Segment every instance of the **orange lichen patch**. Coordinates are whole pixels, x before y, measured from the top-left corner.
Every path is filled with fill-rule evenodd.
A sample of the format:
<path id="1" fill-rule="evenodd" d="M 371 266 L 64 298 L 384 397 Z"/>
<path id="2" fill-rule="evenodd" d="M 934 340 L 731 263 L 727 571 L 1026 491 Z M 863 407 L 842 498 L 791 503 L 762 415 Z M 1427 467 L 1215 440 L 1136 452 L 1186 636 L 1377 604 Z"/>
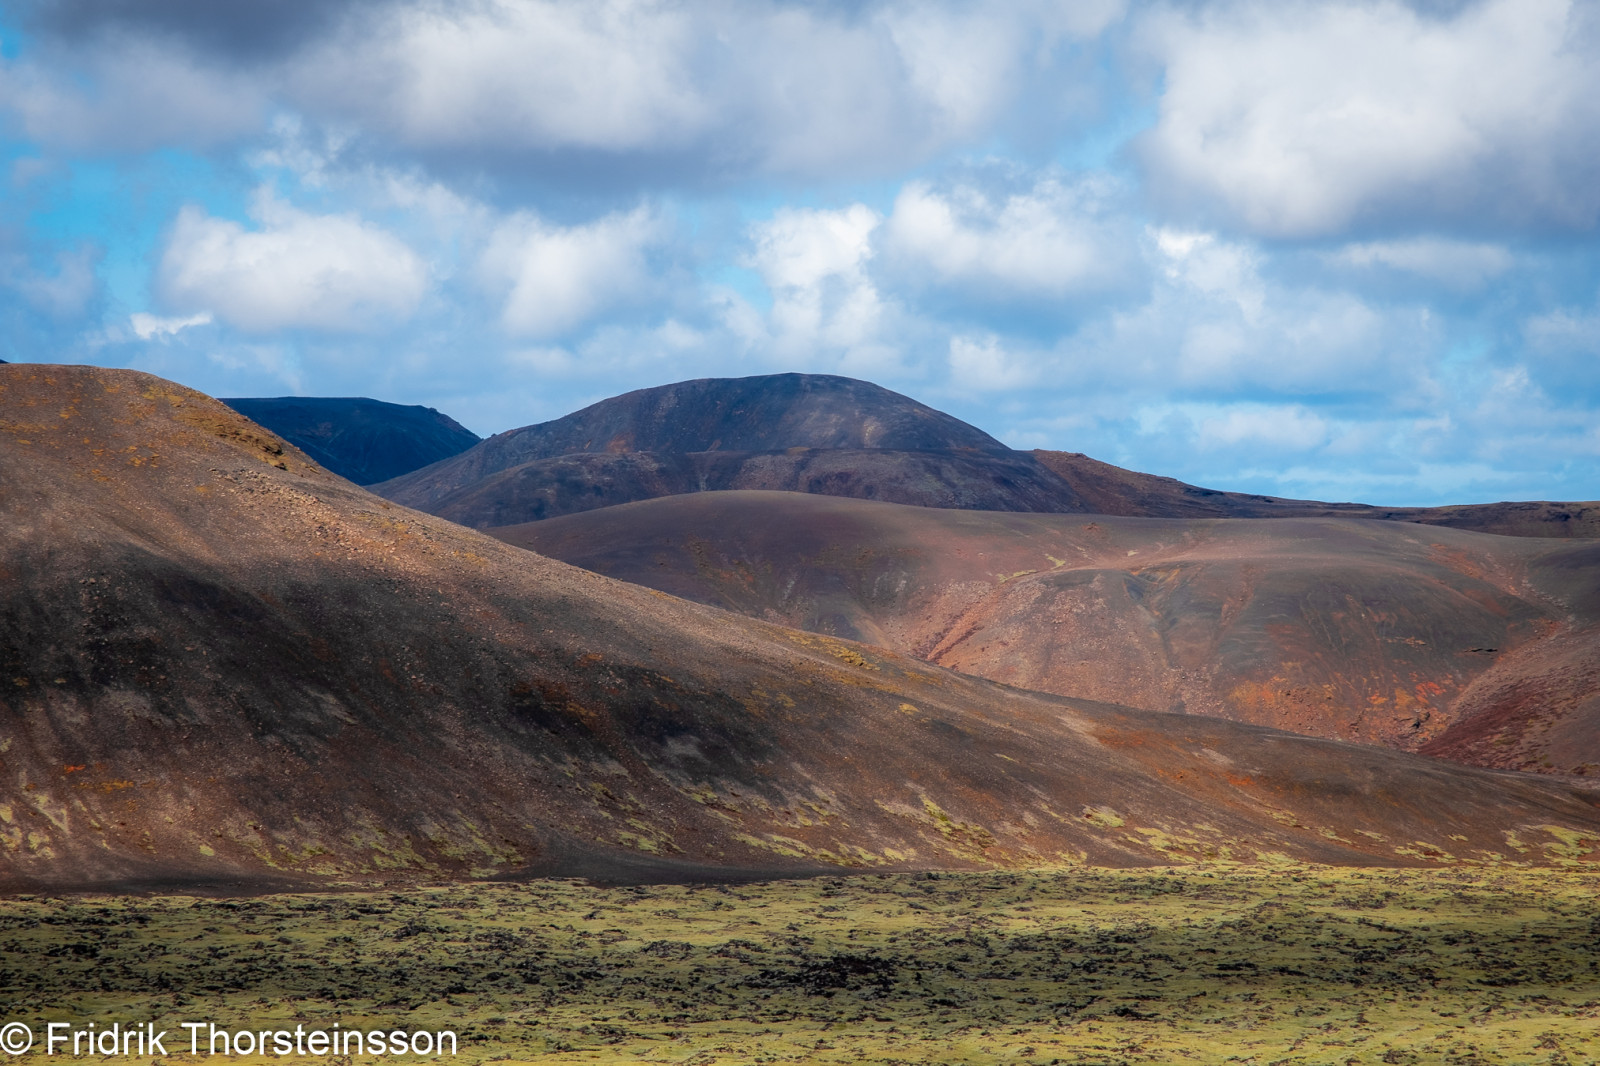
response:
<path id="1" fill-rule="evenodd" d="M 1170 739 L 1151 732 L 1139 730 L 1101 729 L 1094 732 L 1095 737 L 1108 748 L 1117 749 L 1127 749 L 1142 748 L 1156 744 L 1170 746 Z"/>
<path id="2" fill-rule="evenodd" d="M 107 781 L 93 782 L 86 781 L 77 783 L 72 787 L 82 790 L 88 790 L 108 794 L 137 787 L 134 781 L 119 779 L 112 779 Z"/>
<path id="3" fill-rule="evenodd" d="M 1453 547 L 1438 543 L 1429 544 L 1430 552 L 1439 563 L 1459 573 L 1472 578 L 1483 579 L 1487 572 L 1480 559 L 1474 557 L 1458 547 Z"/>

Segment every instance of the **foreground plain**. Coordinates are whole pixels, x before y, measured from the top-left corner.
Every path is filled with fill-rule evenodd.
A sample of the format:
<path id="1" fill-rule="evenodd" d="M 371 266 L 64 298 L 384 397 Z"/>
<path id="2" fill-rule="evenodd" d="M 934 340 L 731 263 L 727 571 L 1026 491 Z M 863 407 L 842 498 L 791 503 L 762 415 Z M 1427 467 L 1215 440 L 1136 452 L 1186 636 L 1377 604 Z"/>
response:
<path id="1" fill-rule="evenodd" d="M 13 1020 L 121 1023 L 207 1021 L 232 1029 L 366 1027 L 456 1030 L 464 1041 L 457 1061 L 770 1063 L 1579 1063 L 1600 1060 L 1600 913 L 1592 873 L 1544 869 L 1354 870 L 1299 866 L 873 875 L 735 885 L 602 888 L 570 880 L 244 898 L 23 897 L 0 901 L 0 988 Z"/>

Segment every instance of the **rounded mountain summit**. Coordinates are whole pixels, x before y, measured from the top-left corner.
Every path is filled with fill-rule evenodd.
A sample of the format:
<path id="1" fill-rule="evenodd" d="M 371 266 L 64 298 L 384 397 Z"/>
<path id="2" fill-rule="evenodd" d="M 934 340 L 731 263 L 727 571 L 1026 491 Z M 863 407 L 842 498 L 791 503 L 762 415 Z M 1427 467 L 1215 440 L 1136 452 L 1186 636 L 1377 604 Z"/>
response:
<path id="1" fill-rule="evenodd" d="M 1072 487 L 1029 454 L 1015 451 L 976 427 L 876 384 L 838 376 L 791 373 L 737 378 L 699 379 L 621 394 L 556 420 L 500 433 L 455 456 L 373 487 L 391 500 L 479 528 L 533 520 L 642 499 L 708 490 L 773 489 L 940 507 L 1012 511 L 1086 511 Z"/>

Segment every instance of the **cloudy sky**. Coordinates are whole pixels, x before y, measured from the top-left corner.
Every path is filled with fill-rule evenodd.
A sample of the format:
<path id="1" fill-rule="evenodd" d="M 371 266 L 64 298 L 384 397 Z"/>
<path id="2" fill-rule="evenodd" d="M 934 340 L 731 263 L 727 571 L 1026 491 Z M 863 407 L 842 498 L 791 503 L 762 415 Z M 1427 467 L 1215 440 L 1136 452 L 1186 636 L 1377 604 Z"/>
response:
<path id="1" fill-rule="evenodd" d="M 1313 3 L 1096 0 L 941 3 L 592 0 L 0 0 L 0 359 L 135 366 L 219 395 L 361 395 L 438 407 L 483 434 L 558 416 L 609 394 L 694 377 L 811 370 L 867 378 L 961 416 L 1018 447 L 1055 447 L 1220 488 L 1388 504 L 1600 496 L 1600 4 L 1554 0 Z"/>

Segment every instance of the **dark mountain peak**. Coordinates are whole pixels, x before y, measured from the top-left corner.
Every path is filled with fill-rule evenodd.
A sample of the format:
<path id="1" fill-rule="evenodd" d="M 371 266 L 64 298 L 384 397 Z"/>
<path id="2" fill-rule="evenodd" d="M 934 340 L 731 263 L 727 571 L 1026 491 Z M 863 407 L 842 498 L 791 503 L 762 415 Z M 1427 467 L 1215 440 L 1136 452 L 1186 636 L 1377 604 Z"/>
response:
<path id="1" fill-rule="evenodd" d="M 486 477 L 532 461 L 585 453 L 627 453 L 778 452 L 793 449 L 954 452 L 975 455 L 1012 456 L 1010 449 L 981 430 L 905 396 L 868 382 L 839 376 L 787 373 L 747 377 L 697 379 L 628 393 L 604 400 L 559 419 L 504 432 L 445 462 L 382 487 L 384 494 L 396 499 L 432 499 Z"/>
<path id="2" fill-rule="evenodd" d="M 792 448 L 974 451 L 1007 455 L 1009 448 L 982 431 L 912 399 L 869 382 L 832 375 L 787 373 L 739 378 L 705 378 L 630 392 L 595 404 L 555 421 L 509 431 L 490 440 L 499 447 L 516 446 L 520 461 L 583 452 L 631 452 L 774 451 Z"/>
<path id="3" fill-rule="evenodd" d="M 234 398 L 221 401 L 243 415 L 289 440 L 327 469 L 361 485 L 393 478 L 465 451 L 481 439 L 436 409 L 415 405 L 401 405 L 363 397 L 282 397 L 278 398 Z"/>

